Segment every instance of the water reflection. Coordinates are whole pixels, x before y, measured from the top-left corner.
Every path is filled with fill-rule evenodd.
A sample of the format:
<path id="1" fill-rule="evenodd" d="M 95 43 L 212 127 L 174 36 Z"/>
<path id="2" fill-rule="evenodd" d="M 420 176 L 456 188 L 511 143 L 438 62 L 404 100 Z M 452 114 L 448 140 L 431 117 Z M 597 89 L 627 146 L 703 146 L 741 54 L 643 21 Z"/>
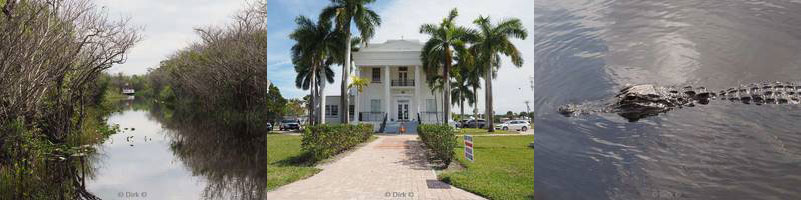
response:
<path id="1" fill-rule="evenodd" d="M 600 114 L 574 118 L 566 118 L 557 114 L 555 109 L 562 104 L 602 100 L 613 96 L 624 84 L 688 85 L 722 88 L 763 81 L 798 81 L 801 70 L 801 15 L 801 3 L 793 1 L 713 1 L 691 0 L 665 1 L 625 1 L 537 0 L 535 4 L 535 108 L 537 128 L 535 143 L 535 191 L 538 199 L 793 199 L 801 197 L 801 192 L 792 186 L 801 183 L 801 137 L 798 122 L 801 118 L 801 105 L 749 105 L 721 102 L 676 110 L 632 123 L 614 114 Z"/>
<path id="2" fill-rule="evenodd" d="M 123 111 L 108 118 L 111 124 L 120 124 L 122 131 L 100 146 L 98 155 L 94 162 L 96 169 L 95 177 L 88 186 L 92 192 L 105 199 L 114 199 L 131 195 L 145 196 L 155 199 L 264 199 L 266 183 L 266 155 L 265 138 L 263 134 L 249 133 L 247 124 L 234 122 L 224 123 L 199 113 L 177 111 L 157 103 L 143 99 L 130 102 L 123 102 L 118 105 Z"/>

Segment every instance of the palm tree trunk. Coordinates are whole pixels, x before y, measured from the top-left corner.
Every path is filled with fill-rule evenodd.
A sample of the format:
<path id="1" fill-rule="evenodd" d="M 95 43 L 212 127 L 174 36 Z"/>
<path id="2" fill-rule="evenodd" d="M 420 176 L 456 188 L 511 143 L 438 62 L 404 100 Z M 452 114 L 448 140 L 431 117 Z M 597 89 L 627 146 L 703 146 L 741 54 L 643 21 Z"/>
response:
<path id="1" fill-rule="evenodd" d="M 493 105 L 492 88 L 492 70 L 491 65 L 486 69 L 488 69 L 486 74 L 485 75 L 485 85 L 486 91 L 485 96 L 486 102 L 485 106 L 486 110 L 488 128 L 488 132 L 494 132 L 494 117 L 492 105 Z M 492 55 L 491 58 L 492 60 Z"/>
<path id="2" fill-rule="evenodd" d="M 450 115 L 450 86 L 449 82 L 450 78 L 449 73 L 451 66 L 452 59 L 451 52 L 450 48 L 447 46 L 445 48 L 446 57 L 445 55 L 445 64 L 443 68 L 443 87 L 444 94 L 443 99 L 444 105 L 443 109 L 444 115 L 443 120 L 443 124 L 447 125 L 450 118 L 449 113 Z"/>
<path id="3" fill-rule="evenodd" d="M 464 118 L 464 99 L 462 98 L 460 98 L 460 109 L 461 107 L 460 115 L 460 119 L 463 118 Z M 462 96 L 461 94 L 460 96 Z"/>
<path id="4" fill-rule="evenodd" d="M 315 116 L 315 112 L 316 105 L 314 104 L 316 96 L 317 85 L 315 81 L 316 75 L 317 74 L 313 71 L 311 79 L 311 84 L 312 84 L 310 89 L 311 93 L 311 97 L 309 99 L 309 105 L 308 103 L 309 109 L 309 119 L 308 123 L 312 125 L 316 124 L 315 121 L 316 117 Z"/>
<path id="5" fill-rule="evenodd" d="M 350 68 L 351 56 L 351 50 L 350 33 L 349 26 L 346 26 L 347 28 L 345 32 L 346 44 L 345 62 L 343 65 L 342 81 L 341 88 L 341 98 L 340 103 L 343 112 L 340 116 L 342 117 L 340 121 L 344 124 L 347 124 L 349 121 L 349 97 L 347 89 L 348 80 Z"/>
<path id="6" fill-rule="evenodd" d="M 477 98 L 477 88 L 475 85 L 471 88 L 473 88 L 473 92 L 474 94 L 473 98 L 474 102 L 473 106 L 474 108 L 473 115 L 475 119 L 478 119 L 478 115 L 477 104 L 478 103 Z M 476 128 L 478 127 L 473 127 Z"/>

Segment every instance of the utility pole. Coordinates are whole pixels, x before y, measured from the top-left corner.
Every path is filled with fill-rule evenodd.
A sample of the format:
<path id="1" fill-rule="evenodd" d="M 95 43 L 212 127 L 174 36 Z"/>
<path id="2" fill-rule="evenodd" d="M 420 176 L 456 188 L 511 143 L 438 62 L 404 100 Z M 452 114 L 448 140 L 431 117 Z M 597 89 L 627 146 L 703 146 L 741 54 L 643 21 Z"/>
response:
<path id="1" fill-rule="evenodd" d="M 531 124 L 533 124 L 533 117 L 529 117 L 532 116 L 532 114 L 530 112 L 530 108 L 529 103 L 531 102 L 527 100 L 523 103 L 525 103 L 527 108 L 527 113 L 529 116 L 528 115 L 530 123 Z"/>

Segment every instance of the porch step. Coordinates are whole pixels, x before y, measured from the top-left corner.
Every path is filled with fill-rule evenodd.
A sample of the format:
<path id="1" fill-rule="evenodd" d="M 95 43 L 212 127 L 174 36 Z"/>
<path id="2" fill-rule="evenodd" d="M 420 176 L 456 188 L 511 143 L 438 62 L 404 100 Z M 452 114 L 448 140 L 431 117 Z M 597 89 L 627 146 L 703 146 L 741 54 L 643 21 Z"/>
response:
<path id="1" fill-rule="evenodd" d="M 397 122 L 387 122 L 385 133 L 399 134 L 401 123 Z M 404 123 L 406 130 L 406 134 L 416 134 L 416 131 L 418 124 L 416 121 L 409 121 L 411 122 L 406 122 Z"/>

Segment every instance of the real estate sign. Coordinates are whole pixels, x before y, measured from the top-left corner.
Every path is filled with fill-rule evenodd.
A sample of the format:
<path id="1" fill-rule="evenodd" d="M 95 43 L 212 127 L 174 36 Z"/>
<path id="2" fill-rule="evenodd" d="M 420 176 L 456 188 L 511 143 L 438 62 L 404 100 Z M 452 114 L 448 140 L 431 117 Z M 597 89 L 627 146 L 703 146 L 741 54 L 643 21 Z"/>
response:
<path id="1" fill-rule="evenodd" d="M 472 136 L 468 135 L 464 135 L 464 142 L 465 150 L 464 148 L 465 157 L 467 160 L 474 161 L 474 160 L 473 153 L 474 155 L 473 146 L 473 141 Z"/>

